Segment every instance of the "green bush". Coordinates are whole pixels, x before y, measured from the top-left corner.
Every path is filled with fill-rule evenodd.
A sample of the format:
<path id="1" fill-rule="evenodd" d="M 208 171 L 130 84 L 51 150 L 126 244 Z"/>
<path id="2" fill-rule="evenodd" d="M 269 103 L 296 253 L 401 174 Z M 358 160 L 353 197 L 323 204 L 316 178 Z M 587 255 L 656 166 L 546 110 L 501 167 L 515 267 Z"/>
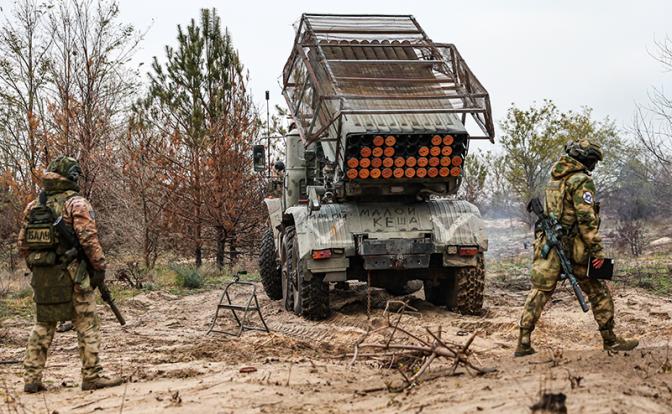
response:
<path id="1" fill-rule="evenodd" d="M 202 287 L 204 283 L 203 277 L 197 268 L 192 266 L 184 265 L 172 265 L 172 269 L 176 274 L 176 279 L 178 286 L 190 289 L 197 289 Z"/>
<path id="2" fill-rule="evenodd" d="M 142 289 L 144 291 L 149 292 L 158 290 L 160 288 L 154 283 L 148 282 L 143 284 Z"/>

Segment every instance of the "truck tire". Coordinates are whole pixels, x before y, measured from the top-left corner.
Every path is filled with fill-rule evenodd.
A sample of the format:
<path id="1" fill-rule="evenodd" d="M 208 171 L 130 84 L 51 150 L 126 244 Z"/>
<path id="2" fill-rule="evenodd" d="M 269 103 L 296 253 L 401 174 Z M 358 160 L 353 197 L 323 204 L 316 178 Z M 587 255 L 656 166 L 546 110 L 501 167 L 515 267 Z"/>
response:
<path id="1" fill-rule="evenodd" d="M 423 287 L 426 300 L 436 306 L 446 306 L 451 304 L 453 299 L 450 295 L 453 290 L 455 275 L 455 268 L 449 267 L 443 267 L 443 260 L 433 260 L 430 262 L 429 275 L 429 279 L 423 280 Z"/>
<path id="2" fill-rule="evenodd" d="M 285 299 L 286 307 L 291 307 L 295 314 L 311 320 L 321 320 L 329 317 L 329 283 L 324 281 L 324 275 L 318 274 L 313 274 L 309 281 L 304 279 L 305 271 L 300 261 L 298 241 L 294 226 L 287 227 L 285 236 L 287 277 Z"/>
<path id="3" fill-rule="evenodd" d="M 282 298 L 282 276 L 275 245 L 273 232 L 272 228 L 268 227 L 262 236 L 259 258 L 259 265 L 261 281 L 266 295 L 272 300 L 278 300 Z"/>
<path id="4" fill-rule="evenodd" d="M 485 280 L 485 269 L 483 255 L 477 255 L 477 267 L 470 267 L 458 268 L 455 273 L 455 297 L 453 309 L 459 313 L 469 315 L 477 315 L 481 314 L 483 306 L 483 296 Z"/>
<path id="5" fill-rule="evenodd" d="M 322 320 L 327 318 L 330 312 L 329 307 L 329 286 L 328 282 L 324 282 L 324 275 L 314 274 L 310 281 L 304 281 L 299 285 L 300 289 L 300 293 L 295 296 L 295 312 L 307 319 L 314 320 Z"/>
<path id="6" fill-rule="evenodd" d="M 295 257 L 299 253 L 294 251 L 297 246 L 295 238 L 295 228 L 292 226 L 288 226 L 285 230 L 282 240 L 282 246 L 284 254 L 281 256 L 284 261 L 282 265 L 282 295 L 284 308 L 289 311 L 294 311 L 294 292 L 293 281 L 295 280 L 296 266 L 296 261 Z"/>
<path id="7" fill-rule="evenodd" d="M 435 274 L 436 278 L 423 281 L 425 297 L 426 300 L 436 306 L 445 306 L 458 313 L 470 315 L 477 315 L 481 313 L 483 302 L 483 295 L 485 276 L 485 271 L 483 258 L 481 254 L 477 258 L 477 267 L 452 268 L 440 267 L 430 268 L 430 272 Z"/>
<path id="8" fill-rule="evenodd" d="M 440 280 L 437 285 L 433 280 L 423 280 L 423 286 L 426 300 L 436 306 L 446 306 L 448 303 L 449 285 L 452 280 Z"/>

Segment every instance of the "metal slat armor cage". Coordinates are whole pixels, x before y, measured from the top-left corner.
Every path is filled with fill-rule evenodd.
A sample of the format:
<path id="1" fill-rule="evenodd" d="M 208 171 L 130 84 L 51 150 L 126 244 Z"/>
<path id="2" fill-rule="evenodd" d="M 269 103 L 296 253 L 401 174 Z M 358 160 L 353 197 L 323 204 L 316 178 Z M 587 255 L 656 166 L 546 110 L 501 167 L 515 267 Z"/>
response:
<path id="1" fill-rule="evenodd" d="M 306 144 L 325 138 L 334 140 L 349 132 L 345 124 L 371 132 L 385 133 L 429 132 L 438 130 L 465 129 L 469 120 L 473 120 L 483 134 L 469 139 L 487 139 L 494 142 L 494 130 L 488 93 L 466 64 L 453 44 L 433 43 L 411 15 L 331 15 L 303 14 L 298 26 L 294 46 L 283 71 L 283 93 L 301 136 Z"/>

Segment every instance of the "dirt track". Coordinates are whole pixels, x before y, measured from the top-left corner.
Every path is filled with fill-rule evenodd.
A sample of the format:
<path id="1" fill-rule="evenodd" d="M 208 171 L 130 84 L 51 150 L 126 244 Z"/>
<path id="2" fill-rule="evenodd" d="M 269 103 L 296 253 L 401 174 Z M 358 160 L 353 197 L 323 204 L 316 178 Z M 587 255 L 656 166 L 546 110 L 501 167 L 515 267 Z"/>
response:
<path id="1" fill-rule="evenodd" d="M 630 289 L 615 289 L 619 332 L 641 337 L 641 348 L 633 352 L 610 355 L 600 350 L 600 339 L 590 314 L 582 314 L 569 293 L 559 290 L 533 338 L 539 354 L 519 360 L 511 357 L 517 334 L 516 321 L 526 291 L 506 289 L 491 281 L 487 289 L 486 312 L 482 317 L 464 317 L 445 311 L 416 298 L 413 303 L 422 313 L 420 317 L 406 316 L 401 323 L 413 329 L 442 326 L 447 339 L 464 343 L 466 332 L 481 331 L 472 348 L 481 364 L 497 368 L 498 372 L 480 377 L 465 375 L 438 378 L 401 393 L 378 392 L 360 393 L 399 379 L 398 373 L 362 361 L 349 370 L 347 360 L 337 357 L 350 351 L 367 327 L 365 288 L 355 287 L 356 301 L 339 291 L 331 293 L 336 310 L 328 321 L 321 323 L 306 322 L 281 310 L 279 302 L 271 302 L 261 293 L 263 310 L 273 334 L 247 333 L 238 341 L 219 335 L 204 336 L 220 293 L 216 291 L 183 297 L 152 291 L 129 300 L 122 306 L 129 322 L 125 329 L 117 326 L 109 310 L 102 310 L 104 335 L 102 360 L 106 368 L 131 379 L 126 386 L 86 393 L 79 391 L 79 368 L 75 332 L 56 335 L 45 378 L 50 392 L 34 396 L 21 393 L 21 365 L 0 365 L 6 392 L 18 400 L 7 398 L 2 409 L 25 408 L 27 412 L 83 413 L 88 412 L 120 412 L 123 400 L 123 412 L 207 412 L 234 413 L 327 412 L 437 413 L 442 412 L 526 412 L 538 398 L 540 388 L 567 394 L 568 412 L 605 413 L 668 413 L 672 411 L 672 375 L 664 365 L 667 344 L 672 335 L 672 301 Z M 15 319 L 4 322 L 5 334 L 0 356 L 1 360 L 21 360 L 28 327 L 27 320 Z M 385 293 L 375 290 L 373 304 L 386 302 Z M 572 389 L 570 377 L 583 377 L 579 387 Z M 239 373 L 241 367 L 256 367 L 256 373 Z M 373 309 L 373 318 L 382 316 L 382 309 Z M 551 362 L 553 349 L 556 353 L 556 363 Z"/>

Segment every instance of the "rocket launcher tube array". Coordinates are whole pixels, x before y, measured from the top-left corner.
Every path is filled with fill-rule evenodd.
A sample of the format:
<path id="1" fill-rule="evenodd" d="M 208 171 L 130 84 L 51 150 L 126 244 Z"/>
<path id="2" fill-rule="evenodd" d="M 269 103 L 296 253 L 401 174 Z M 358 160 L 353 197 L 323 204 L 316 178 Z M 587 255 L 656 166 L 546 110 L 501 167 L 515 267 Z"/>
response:
<path id="1" fill-rule="evenodd" d="M 346 163 L 347 167 L 346 176 L 349 180 L 370 180 L 396 178 L 439 178 L 458 177 L 462 174 L 463 152 L 466 147 L 451 135 L 435 135 L 431 136 L 415 135 L 397 136 L 391 135 L 385 136 L 377 135 L 375 136 L 355 136 L 350 139 L 347 146 L 348 157 Z"/>

